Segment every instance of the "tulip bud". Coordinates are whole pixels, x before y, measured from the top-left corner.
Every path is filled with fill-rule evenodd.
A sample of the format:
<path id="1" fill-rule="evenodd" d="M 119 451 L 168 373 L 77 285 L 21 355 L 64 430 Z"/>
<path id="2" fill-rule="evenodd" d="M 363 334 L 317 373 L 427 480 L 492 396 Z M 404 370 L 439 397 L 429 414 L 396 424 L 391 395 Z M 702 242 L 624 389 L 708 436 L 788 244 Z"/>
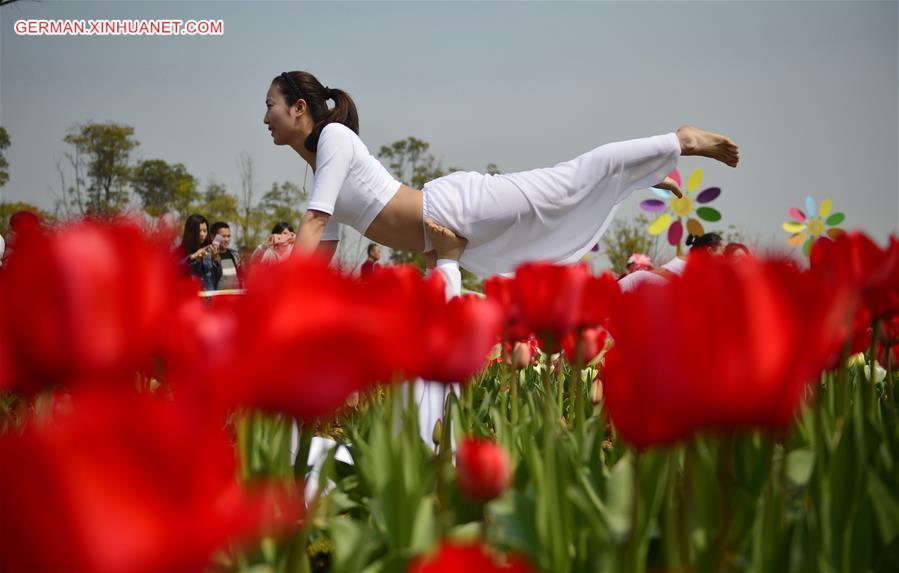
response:
<path id="1" fill-rule="evenodd" d="M 458 480 L 460 489 L 467 498 L 479 502 L 487 502 L 499 496 L 508 486 L 512 477 L 511 464 L 508 454 L 502 447 L 490 441 L 466 437 L 459 448 L 456 459 Z"/>
<path id="2" fill-rule="evenodd" d="M 604 392 L 602 381 L 598 376 L 593 382 L 591 388 L 591 398 L 592 402 L 596 405 L 600 404 L 603 400 Z"/>
<path id="3" fill-rule="evenodd" d="M 529 344 L 525 342 L 516 342 L 512 354 L 512 366 L 516 369 L 521 369 L 525 368 L 530 364 L 531 356 L 531 350 Z"/>
<path id="4" fill-rule="evenodd" d="M 435 424 L 433 429 L 432 436 L 432 442 L 437 446 L 439 446 L 441 441 L 443 428 L 442 420 L 438 419 Z"/>

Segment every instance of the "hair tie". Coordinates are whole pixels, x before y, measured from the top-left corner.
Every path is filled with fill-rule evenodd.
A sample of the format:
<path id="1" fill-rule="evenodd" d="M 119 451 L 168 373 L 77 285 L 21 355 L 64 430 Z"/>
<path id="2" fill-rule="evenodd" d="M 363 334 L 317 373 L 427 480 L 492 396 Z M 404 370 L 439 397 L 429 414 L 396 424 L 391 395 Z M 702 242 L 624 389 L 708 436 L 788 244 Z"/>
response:
<path id="1" fill-rule="evenodd" d="M 324 89 L 325 95 L 325 99 L 332 99 L 332 90 L 328 87 L 326 86 Z"/>
<path id="2" fill-rule="evenodd" d="M 304 99 L 298 85 L 295 81 L 289 74 L 285 72 L 280 75 L 281 78 L 285 80 L 293 95 L 299 99 Z"/>

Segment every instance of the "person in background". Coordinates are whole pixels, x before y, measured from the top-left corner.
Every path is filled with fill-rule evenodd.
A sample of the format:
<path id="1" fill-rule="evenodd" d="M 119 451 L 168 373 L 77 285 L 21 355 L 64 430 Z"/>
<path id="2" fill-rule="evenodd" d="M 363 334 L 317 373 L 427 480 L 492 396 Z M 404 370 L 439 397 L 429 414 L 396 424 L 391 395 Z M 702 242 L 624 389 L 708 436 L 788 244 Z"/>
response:
<path id="1" fill-rule="evenodd" d="M 231 248 L 231 243 L 232 233 L 230 227 L 227 222 L 218 221 L 212 224 L 211 231 L 213 238 L 213 242 L 218 241 L 220 242 L 218 250 L 221 267 L 221 277 L 217 285 L 217 290 L 223 290 L 238 289 L 242 287 L 242 272 L 240 255 L 237 250 Z"/>
<path id="2" fill-rule="evenodd" d="M 686 267 L 687 261 L 686 257 L 676 256 L 660 267 L 650 270 L 635 271 L 621 278 L 618 282 L 622 292 L 627 292 L 633 290 L 640 284 L 644 282 L 659 283 L 664 283 L 676 276 L 682 275 Z M 703 235 L 689 235 L 686 241 L 691 253 L 705 251 L 713 255 L 719 255 L 723 252 L 724 244 L 722 237 L 716 233 L 707 233 Z"/>
<path id="3" fill-rule="evenodd" d="M 374 243 L 369 243 L 367 250 L 367 260 L 360 266 L 360 278 L 364 279 L 370 275 L 375 269 L 380 266 L 379 262 L 381 255 L 380 245 Z"/>
<path id="4" fill-rule="evenodd" d="M 15 248 L 16 241 L 20 238 L 32 232 L 40 230 L 42 224 L 39 217 L 36 214 L 26 210 L 20 210 L 11 215 L 9 221 L 9 231 L 4 242 L 4 248 L 0 250 L 0 264 L 11 255 Z"/>
<path id="5" fill-rule="evenodd" d="M 190 270 L 191 274 L 199 278 L 202 284 L 202 289 L 206 291 L 215 290 L 218 282 L 221 277 L 222 269 L 218 254 L 218 243 L 213 244 L 206 218 L 198 214 L 192 214 L 186 219 L 180 247 L 183 262 Z"/>
<path id="6" fill-rule="evenodd" d="M 628 259 L 626 265 L 626 275 L 639 270 L 644 270 L 648 271 L 653 269 L 653 263 L 649 257 L 641 253 L 632 253 Z"/>
<path id="7" fill-rule="evenodd" d="M 252 262 L 272 263 L 281 261 L 289 257 L 292 252 L 296 235 L 292 226 L 288 223 L 283 221 L 275 224 L 269 237 L 254 252 L 251 258 Z"/>

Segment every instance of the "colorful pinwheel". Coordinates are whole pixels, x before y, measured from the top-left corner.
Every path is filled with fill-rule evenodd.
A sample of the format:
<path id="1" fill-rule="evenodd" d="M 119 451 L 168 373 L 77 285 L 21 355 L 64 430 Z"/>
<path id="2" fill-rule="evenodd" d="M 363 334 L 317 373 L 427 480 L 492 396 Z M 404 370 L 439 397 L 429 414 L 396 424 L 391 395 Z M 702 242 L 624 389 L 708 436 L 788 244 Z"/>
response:
<path id="1" fill-rule="evenodd" d="M 684 235 L 684 219 L 686 219 L 686 230 L 691 235 L 703 235 L 705 231 L 700 219 L 709 222 L 715 222 L 721 219 L 721 213 L 714 208 L 703 205 L 712 201 L 720 195 L 721 189 L 717 187 L 709 187 L 694 195 L 703 180 L 703 169 L 695 169 L 690 176 L 682 198 L 675 197 L 668 192 L 653 187 L 653 192 L 660 198 L 641 201 L 641 208 L 647 212 L 662 212 L 650 225 L 648 229 L 651 235 L 658 235 L 667 230 L 667 239 L 669 244 L 677 247 L 680 253 L 680 245 Z M 669 176 L 681 185 L 680 172 L 676 168 Z"/>
<path id="2" fill-rule="evenodd" d="M 832 209 L 832 199 L 826 199 L 817 207 L 814 198 L 808 196 L 805 202 L 806 211 L 804 212 L 792 206 L 788 211 L 794 221 L 783 222 L 783 229 L 792 235 L 787 240 L 789 245 L 795 247 L 801 245 L 803 254 L 808 256 L 815 241 L 821 238 L 835 239 L 844 233 L 843 229 L 835 227 L 844 221 L 845 217 L 844 213 L 840 212 L 831 213 Z"/>

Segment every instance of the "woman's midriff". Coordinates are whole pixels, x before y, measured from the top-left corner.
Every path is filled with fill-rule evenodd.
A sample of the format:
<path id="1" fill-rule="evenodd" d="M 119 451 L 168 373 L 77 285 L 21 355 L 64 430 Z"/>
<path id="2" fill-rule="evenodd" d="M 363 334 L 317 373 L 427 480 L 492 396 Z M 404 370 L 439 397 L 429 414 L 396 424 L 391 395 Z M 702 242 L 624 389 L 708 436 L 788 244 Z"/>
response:
<path id="1" fill-rule="evenodd" d="M 366 237 L 378 243 L 394 249 L 420 251 L 424 250 L 423 221 L 423 192 L 402 184 L 398 191 L 376 217 L 365 232 Z"/>

